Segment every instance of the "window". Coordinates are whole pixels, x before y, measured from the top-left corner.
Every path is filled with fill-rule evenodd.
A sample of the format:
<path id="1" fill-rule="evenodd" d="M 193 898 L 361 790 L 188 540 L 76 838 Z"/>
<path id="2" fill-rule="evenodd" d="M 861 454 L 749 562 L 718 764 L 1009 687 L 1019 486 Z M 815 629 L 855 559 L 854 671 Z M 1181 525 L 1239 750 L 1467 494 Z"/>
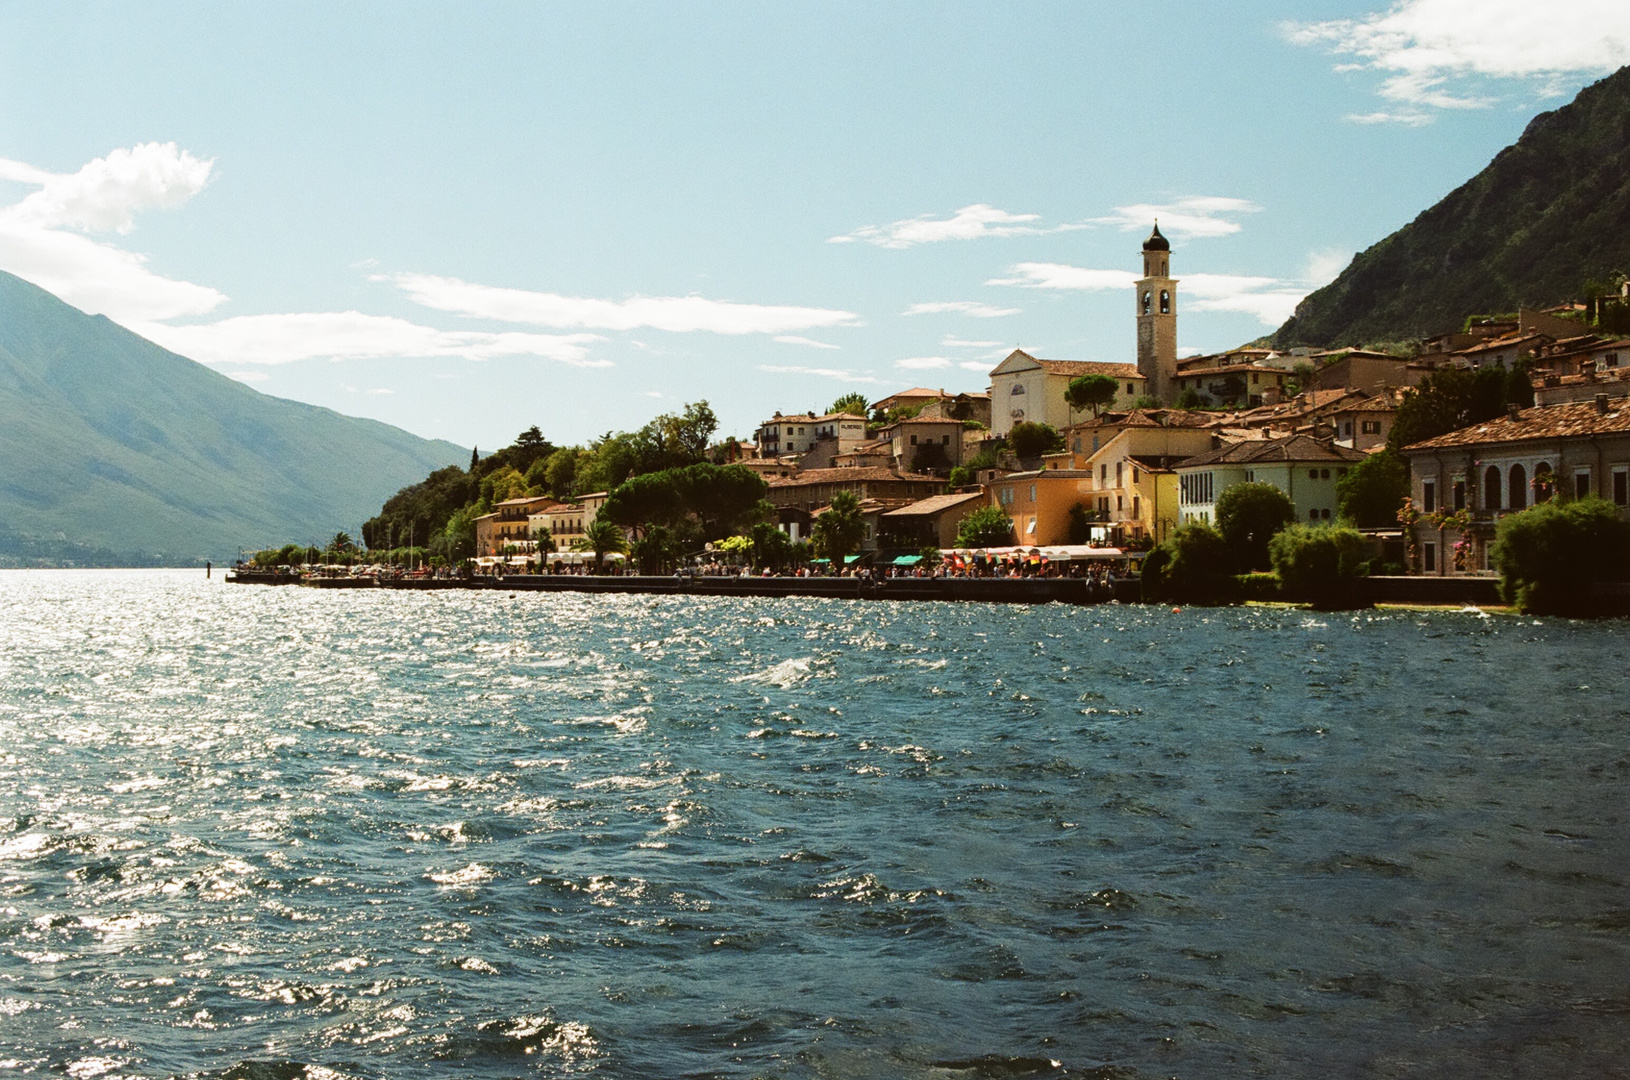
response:
<path id="1" fill-rule="evenodd" d="M 1591 493 L 1591 470 L 1587 468 L 1576 469 L 1574 478 L 1575 484 L 1574 494 L 1576 498 L 1587 498 Z"/>
<path id="2" fill-rule="evenodd" d="M 1436 511 L 1436 479 L 1423 479 L 1422 484 L 1422 511 L 1431 513 Z"/>
<path id="3" fill-rule="evenodd" d="M 999 502 L 1005 505 L 1010 505 L 1013 501 L 1013 489 L 1010 487 L 1004 487 L 999 490 Z"/>
<path id="4" fill-rule="evenodd" d="M 1317 509 L 1310 509 L 1308 512 L 1309 521 L 1316 521 L 1319 515 Z"/>
<path id="5" fill-rule="evenodd" d="M 1245 479 L 1247 483 L 1251 483 L 1255 481 L 1254 472 L 1253 470 L 1247 470 L 1245 473 Z"/>
<path id="6" fill-rule="evenodd" d="M 1341 437 L 1348 438 L 1352 436 L 1352 427 L 1351 422 L 1343 422 L 1341 426 Z"/>
<path id="7" fill-rule="evenodd" d="M 1099 448 L 1099 436 L 1095 434 L 1092 438 L 1092 450 L 1095 454 Z"/>
<path id="8" fill-rule="evenodd" d="M 1160 313 L 1165 314 L 1170 313 L 1171 307 L 1170 294 L 1168 290 L 1161 290 L 1160 295 Z"/>
<path id="9" fill-rule="evenodd" d="M 1498 467 L 1494 466 L 1489 466 L 1485 473 L 1484 484 L 1484 510 L 1498 510 L 1501 506 L 1501 479 Z"/>
<path id="10" fill-rule="evenodd" d="M 1123 486 L 1123 462 L 1117 461 L 1115 464 L 1115 482 L 1117 488 Z"/>
<path id="11" fill-rule="evenodd" d="M 1612 469 L 1612 497 L 1615 504 L 1621 506 L 1630 505 L 1630 468 L 1619 466 Z"/>
<path id="12" fill-rule="evenodd" d="M 1255 385 L 1260 383 L 1260 373 L 1252 372 L 1252 384 Z"/>
<path id="13" fill-rule="evenodd" d="M 1099 480 L 1101 485 L 1107 485 L 1108 479 L 1108 467 L 1107 463 L 1101 463 L 1100 468 L 1100 476 Z"/>
<path id="14" fill-rule="evenodd" d="M 1074 437 L 1072 447 L 1074 453 L 1081 453 L 1081 439 L 1079 435 Z"/>
<path id="15" fill-rule="evenodd" d="M 1427 541 L 1422 543 L 1422 553 L 1423 569 L 1429 572 L 1437 571 L 1437 546 L 1435 541 Z"/>
<path id="16" fill-rule="evenodd" d="M 1031 503 L 1036 503 L 1037 491 L 1035 483 L 1034 484 L 1029 485 L 1029 499 Z"/>
<path id="17" fill-rule="evenodd" d="M 1458 511 L 1466 508 L 1467 495 L 1466 490 L 1466 484 L 1464 479 L 1455 479 L 1453 486 L 1453 491 L 1454 509 Z"/>
<path id="18" fill-rule="evenodd" d="M 914 446 L 918 444 L 918 437 L 914 434 L 910 436 L 910 444 Z"/>
<path id="19" fill-rule="evenodd" d="M 1320 480 L 1326 480 L 1330 479 L 1330 469 L 1320 469 Z"/>
<path id="20" fill-rule="evenodd" d="M 1128 397 L 1134 396 L 1135 391 L 1133 383 L 1127 382 L 1125 392 Z"/>
<path id="21" fill-rule="evenodd" d="M 950 441 L 950 437 L 949 434 L 943 434 L 942 437 L 942 445 L 948 445 Z"/>
<path id="22" fill-rule="evenodd" d="M 1514 464 L 1509 471 L 1508 480 L 1509 508 L 1513 510 L 1520 510 L 1525 508 L 1528 502 L 1527 475 L 1524 466 L 1520 464 Z"/>
<path id="23" fill-rule="evenodd" d="M 1329 508 L 1324 508 L 1320 510 L 1320 516 L 1322 520 L 1328 521 L 1331 517 L 1331 512 Z"/>
<path id="24" fill-rule="evenodd" d="M 1309 480 L 1318 480 L 1318 469 L 1310 469 L 1309 472 Z"/>
<path id="25" fill-rule="evenodd" d="M 1024 385 L 1015 383 L 1010 392 L 1010 396 L 1024 395 L 1026 391 L 1025 391 Z"/>
<path id="26" fill-rule="evenodd" d="M 1134 465 L 1131 471 L 1131 476 L 1132 484 L 1135 486 L 1139 484 L 1139 469 Z"/>
<path id="27" fill-rule="evenodd" d="M 1378 420 L 1366 420 L 1361 422 L 1361 433 L 1367 435 L 1379 435 L 1381 430 L 1381 422 Z"/>
<path id="28" fill-rule="evenodd" d="M 1117 494 L 1115 497 L 1115 508 L 1118 513 L 1124 509 L 1124 500 L 1122 495 Z"/>
<path id="29" fill-rule="evenodd" d="M 1145 291 L 1142 296 L 1142 313 L 1146 315 L 1151 312 L 1152 300 L 1151 292 Z"/>
<path id="30" fill-rule="evenodd" d="M 1141 500 L 1139 496 L 1133 496 L 1133 508 L 1132 512 L 1134 517 L 1141 517 Z"/>

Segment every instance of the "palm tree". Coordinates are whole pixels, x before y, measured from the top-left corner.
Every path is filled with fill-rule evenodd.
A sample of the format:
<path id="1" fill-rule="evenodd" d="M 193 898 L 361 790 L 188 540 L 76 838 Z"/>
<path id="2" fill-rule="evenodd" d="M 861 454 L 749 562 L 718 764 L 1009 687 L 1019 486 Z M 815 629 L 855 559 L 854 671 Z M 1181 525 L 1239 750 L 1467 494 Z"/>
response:
<path id="1" fill-rule="evenodd" d="M 596 560 L 596 574 L 602 570 L 605 556 L 609 552 L 625 553 L 628 549 L 627 539 L 622 529 L 608 520 L 596 519 L 586 527 L 583 538 L 574 544 L 574 550 L 593 550 Z"/>
<path id="2" fill-rule="evenodd" d="M 816 552 L 840 565 L 843 558 L 857 550 L 864 537 L 866 527 L 857 496 L 847 490 L 834 493 L 830 506 L 819 515 L 813 527 L 812 537 Z"/>

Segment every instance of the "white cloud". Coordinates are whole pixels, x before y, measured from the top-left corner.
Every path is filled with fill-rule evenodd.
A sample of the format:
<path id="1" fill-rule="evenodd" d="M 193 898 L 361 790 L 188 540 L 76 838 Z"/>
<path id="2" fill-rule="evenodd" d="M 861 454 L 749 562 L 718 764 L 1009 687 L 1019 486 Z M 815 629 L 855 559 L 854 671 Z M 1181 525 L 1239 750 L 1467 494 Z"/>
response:
<path id="1" fill-rule="evenodd" d="M 45 228 L 68 227 L 99 231 L 112 230 L 124 235 L 134 227 L 134 214 L 139 211 L 179 207 L 204 188 L 214 161 L 199 160 L 173 143 L 143 143 L 129 149 L 116 149 L 103 158 L 94 159 L 74 174 L 51 174 L 19 162 L 5 162 L 0 169 L 6 178 L 39 185 L 39 189 L 5 211 L 16 219 Z"/>
<path id="2" fill-rule="evenodd" d="M 1241 230 L 1241 225 L 1230 219 L 1241 214 L 1259 212 L 1261 207 L 1244 199 L 1216 196 L 1189 196 L 1165 204 L 1137 204 L 1115 207 L 1111 214 L 1093 219 L 1093 223 L 1116 226 L 1125 231 L 1149 229 L 1159 220 L 1163 234 L 1178 237 L 1213 238 L 1235 234 Z"/>
<path id="3" fill-rule="evenodd" d="M 895 366 L 902 369 L 913 370 L 929 370 L 947 368 L 953 366 L 953 361 L 947 358 L 939 357 L 917 357 L 913 358 L 907 358 L 896 361 Z"/>
<path id="4" fill-rule="evenodd" d="M 453 357 L 479 361 L 512 356 L 534 356 L 580 367 L 611 367 L 611 361 L 591 359 L 586 345 L 603 339 L 591 334 L 551 335 L 517 332 L 442 331 L 398 318 L 351 312 L 336 313 L 306 313 L 241 316 L 201 325 L 132 324 L 131 328 L 171 350 L 205 363 L 277 365 L 312 359 L 332 360 Z"/>
<path id="5" fill-rule="evenodd" d="M 1309 290 L 1305 283 L 1258 276 L 1195 273 L 1182 278 L 1179 293 L 1188 297 L 1186 308 L 1196 311 L 1225 311 L 1251 314 L 1266 325 L 1279 326 Z M 990 283 L 1036 288 L 1098 292 L 1132 288 L 1137 278 L 1127 271 L 1079 268 L 1063 264 L 1021 263 L 1011 269 L 1014 277 L 994 280 Z"/>
<path id="6" fill-rule="evenodd" d="M 38 285 L 72 305 L 93 314 L 104 314 L 118 322 L 157 320 L 205 314 L 227 299 L 224 294 L 212 288 L 165 277 L 147 268 L 144 257 L 69 231 L 39 227 L 11 216 L 8 208 L 0 211 L 0 268 Z"/>
<path id="7" fill-rule="evenodd" d="M 779 343 L 824 349 L 839 349 L 841 346 L 796 335 L 776 335 L 773 340 Z"/>
<path id="8" fill-rule="evenodd" d="M 943 301 L 913 304 L 901 314 L 908 316 L 951 313 L 962 314 L 978 318 L 989 318 L 1002 317 L 1022 313 L 1020 308 L 1003 308 L 972 301 Z"/>
<path id="9" fill-rule="evenodd" d="M 368 394 L 373 395 L 393 395 L 396 391 L 386 388 L 375 388 L 367 391 Z"/>
<path id="10" fill-rule="evenodd" d="M 985 284 L 1036 288 L 1099 291 L 1132 288 L 1137 279 L 1135 274 L 1121 270 L 1100 270 L 1079 268 L 1065 264 L 1043 263 L 1019 263 L 1010 268 L 1011 277 L 991 279 Z"/>
<path id="11" fill-rule="evenodd" d="M 957 338 L 948 334 L 942 341 L 943 345 L 950 347 L 971 348 L 994 348 L 1002 346 L 1003 342 L 997 341 L 975 340 L 966 340 Z"/>
<path id="12" fill-rule="evenodd" d="M 808 367 L 787 365 L 758 365 L 757 370 L 767 373 L 814 376 L 832 379 L 844 382 L 867 384 L 880 384 L 882 380 L 870 375 L 841 369 Z"/>
<path id="13" fill-rule="evenodd" d="M 1039 215 L 1010 213 L 985 204 L 973 204 L 962 208 L 946 219 L 935 219 L 926 215 L 881 226 L 865 226 L 849 234 L 828 238 L 830 243 L 868 242 L 885 248 L 902 249 L 925 243 L 982 238 L 1041 235 L 1083 228 L 1074 224 L 1045 227 L 1030 224 L 1039 220 Z"/>
<path id="14" fill-rule="evenodd" d="M 399 273 L 382 278 L 396 284 L 415 302 L 433 309 L 472 317 L 566 329 L 577 328 L 621 331 L 648 328 L 676 332 L 705 331 L 728 335 L 783 334 L 799 330 L 854 325 L 858 316 L 846 311 L 792 306 L 773 306 L 717 301 L 696 297 L 636 297 L 621 301 L 585 298 L 468 283 L 457 279 L 423 274 Z"/>
<path id="15" fill-rule="evenodd" d="M 1400 112 L 1377 111 L 1363 114 L 1349 114 L 1345 117 L 1348 121 L 1362 125 L 1370 125 L 1394 123 L 1415 127 L 1423 126 L 1432 122 L 1433 118 L 1430 114 L 1418 111 Z"/>
<path id="16" fill-rule="evenodd" d="M 147 267 L 144 257 L 68 230 L 131 230 L 137 211 L 180 206 L 205 185 L 213 166 L 170 144 L 150 143 L 114 151 L 71 174 L 55 174 L 21 162 L 0 160 L 0 179 L 37 187 L 16 203 L 0 208 L 0 267 L 36 284 L 81 309 L 118 320 L 158 320 L 205 314 L 227 298 L 215 289 L 158 275 Z"/>
<path id="17" fill-rule="evenodd" d="M 995 365 L 986 362 L 974 361 L 968 361 L 958 365 L 961 369 L 987 374 Z"/>
<path id="18" fill-rule="evenodd" d="M 1353 253 L 1335 249 L 1323 249 L 1310 252 L 1304 270 L 1303 277 L 1306 282 L 1316 286 L 1321 286 L 1335 279 L 1350 263 Z"/>
<path id="19" fill-rule="evenodd" d="M 1385 100 L 1417 107 L 1400 112 L 1378 112 L 1349 118 L 1362 123 L 1395 122 L 1418 125 L 1431 117 L 1421 109 L 1460 109 L 1488 107 L 1493 99 L 1474 91 L 1449 88 L 1468 79 L 1515 79 L 1533 82 L 1541 94 L 1554 95 L 1566 77 L 1608 73 L 1630 62 L 1630 6 L 1619 0 L 1438 0 L 1400 0 L 1387 10 L 1363 18 L 1283 24 L 1280 31 L 1294 44 L 1325 47 L 1335 54 L 1358 58 L 1337 70 L 1370 70 L 1385 74 L 1378 92 Z"/>

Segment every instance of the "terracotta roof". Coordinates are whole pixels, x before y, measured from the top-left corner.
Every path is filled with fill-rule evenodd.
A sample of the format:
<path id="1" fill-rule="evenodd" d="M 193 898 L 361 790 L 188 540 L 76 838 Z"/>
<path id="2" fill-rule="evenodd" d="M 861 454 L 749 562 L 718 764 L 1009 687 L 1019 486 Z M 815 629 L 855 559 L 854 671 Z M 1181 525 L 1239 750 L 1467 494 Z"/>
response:
<path id="1" fill-rule="evenodd" d="M 1347 412 L 1395 412 L 1398 407 L 1396 401 L 1388 394 L 1377 394 L 1352 402 L 1344 402 L 1330 411 L 1332 415 Z"/>
<path id="2" fill-rule="evenodd" d="M 981 492 L 942 494 L 918 501 L 895 510 L 890 511 L 884 515 L 901 517 L 934 515 L 953 508 L 973 500 L 981 500 L 986 496 Z"/>
<path id="3" fill-rule="evenodd" d="M 1456 355 L 1465 355 L 1499 350 L 1537 339 L 1548 342 L 1552 339 L 1536 331 L 1525 333 L 1510 334 L 1464 348 L 1456 351 Z"/>
<path id="4" fill-rule="evenodd" d="M 1102 374 L 1117 378 L 1143 378 L 1135 364 L 1088 361 L 1071 361 L 1053 360 L 1031 357 L 1048 373 L 1075 377 L 1094 374 Z"/>
<path id="5" fill-rule="evenodd" d="M 1366 454 L 1343 447 L 1328 445 L 1305 435 L 1292 435 L 1276 439 L 1250 440 L 1232 444 L 1182 461 L 1175 467 L 1180 469 L 1219 464 L 1239 464 L 1289 462 L 1349 462 L 1363 460 Z"/>
<path id="6" fill-rule="evenodd" d="M 1091 478 L 1094 474 L 1092 470 L 1054 469 L 1043 469 L 1002 474 L 991 482 L 999 483 L 1015 480 L 1024 480 L 1038 478 Z"/>
<path id="7" fill-rule="evenodd" d="M 516 507 L 541 503 L 554 503 L 560 501 L 548 496 L 537 496 L 535 497 L 522 497 L 500 501 L 494 505 L 495 509 L 499 507 Z"/>
<path id="8" fill-rule="evenodd" d="M 1630 432 L 1630 401 L 1619 398 L 1611 400 L 1607 413 L 1599 412 L 1594 400 L 1535 407 L 1520 411 L 1515 421 L 1506 416 L 1474 425 L 1405 447 L 1406 452 L 1499 443 L 1623 433 Z"/>
<path id="9" fill-rule="evenodd" d="M 803 414 L 779 415 L 761 423 L 760 427 L 768 426 L 780 423 L 814 423 L 818 418 L 808 412 Z"/>
<path id="10" fill-rule="evenodd" d="M 816 469 L 802 471 L 791 477 L 777 478 L 769 481 L 769 487 L 773 488 L 834 483 L 849 483 L 885 481 L 920 481 L 944 483 L 943 479 L 922 474 L 900 473 L 886 467 L 865 466 L 861 467 Z"/>
<path id="11" fill-rule="evenodd" d="M 1067 431 L 1087 428 L 1132 427 L 1202 428 L 1210 426 L 1216 420 L 1216 414 L 1196 410 L 1172 409 L 1148 410 L 1136 408 L 1122 412 L 1106 412 L 1097 417 L 1072 425 Z"/>
<path id="12" fill-rule="evenodd" d="M 953 418 L 939 417 L 911 417 L 894 421 L 883 429 L 909 424 L 924 424 L 961 426 L 962 421 Z"/>
<path id="13" fill-rule="evenodd" d="M 1291 371 L 1270 365 L 1248 362 L 1221 365 L 1189 367 L 1185 369 L 1180 365 L 1179 377 L 1199 377 L 1215 374 L 1253 372 L 1270 372 L 1285 376 L 1291 375 Z"/>

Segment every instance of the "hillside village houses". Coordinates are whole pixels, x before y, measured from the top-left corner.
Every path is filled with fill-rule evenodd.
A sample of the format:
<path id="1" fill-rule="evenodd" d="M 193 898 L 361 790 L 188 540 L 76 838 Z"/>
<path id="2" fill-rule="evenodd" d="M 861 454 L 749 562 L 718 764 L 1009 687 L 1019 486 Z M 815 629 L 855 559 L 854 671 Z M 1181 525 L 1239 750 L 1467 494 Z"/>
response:
<path id="1" fill-rule="evenodd" d="M 1413 468 L 1414 506 L 1427 515 L 1468 508 L 1473 514 L 1458 560 L 1447 555 L 1463 538 L 1424 519 L 1409 531 L 1419 570 L 1430 573 L 1485 572 L 1493 521 L 1564 484 L 1630 505 L 1630 340 L 1587 335 L 1563 310 L 1520 310 L 1516 318 L 1472 318 L 1462 332 L 1429 339 L 1414 358 L 1358 349 L 1276 351 L 1256 346 L 1179 359 L 1177 351 L 1178 280 L 1171 277 L 1171 248 L 1157 226 L 1142 246 L 1143 275 L 1134 282 L 1135 363 L 1045 359 L 1016 348 L 991 369 L 988 392 L 964 393 L 914 386 L 871 403 L 872 416 L 780 412 L 762 423 L 740 462 L 767 479 L 778 525 L 796 540 L 805 539 L 838 490 L 856 494 L 867 524 L 864 551 L 953 546 L 959 523 L 980 506 L 998 506 L 1013 522 L 1011 545 L 1042 548 L 1077 542 L 1138 549 L 1162 542 L 1186 522 L 1214 522 L 1216 499 L 1235 483 L 1267 482 L 1284 490 L 1302 522 L 1331 523 L 1337 515 L 1337 484 L 1352 466 L 1386 445 L 1402 395 L 1436 368 L 1533 367 L 1536 407 L 1405 449 Z M 1000 451 L 1016 423 L 1047 423 L 1064 437 L 1063 449 L 1023 463 Z M 1096 373 L 1114 378 L 1117 392 L 1099 416 L 1071 409 L 1064 399 L 1071 380 Z M 578 536 L 593 516 L 586 499 L 582 513 L 555 506 L 537 515 L 559 539 Z M 960 490 L 946 486 L 951 470 L 978 462 Z"/>

